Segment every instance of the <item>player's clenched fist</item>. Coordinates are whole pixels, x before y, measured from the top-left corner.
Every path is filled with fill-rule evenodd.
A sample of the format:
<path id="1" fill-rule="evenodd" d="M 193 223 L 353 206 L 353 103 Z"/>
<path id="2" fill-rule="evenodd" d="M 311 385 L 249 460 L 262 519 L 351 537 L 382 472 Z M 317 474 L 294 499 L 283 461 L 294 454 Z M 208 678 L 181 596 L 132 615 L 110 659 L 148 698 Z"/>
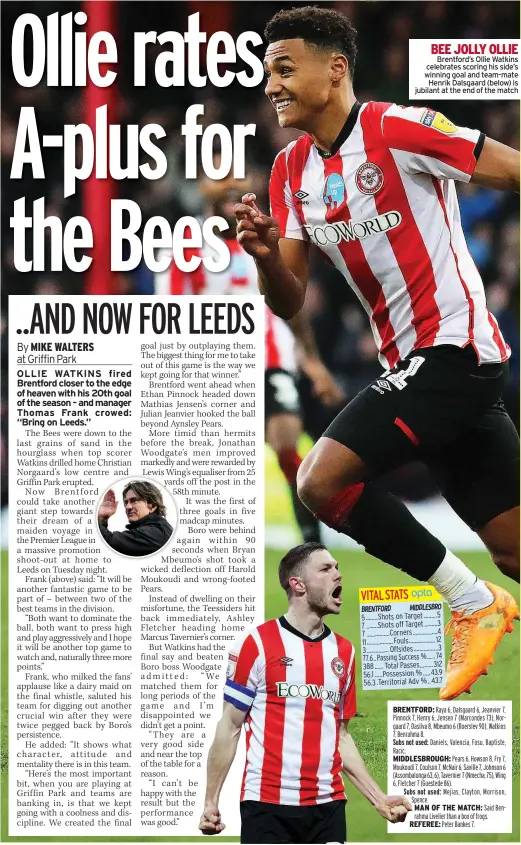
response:
<path id="1" fill-rule="evenodd" d="M 219 833 L 226 828 L 225 827 L 221 820 L 221 816 L 217 806 L 209 806 L 207 805 L 201 817 L 199 825 L 199 830 L 205 835 L 214 835 Z"/>
<path id="2" fill-rule="evenodd" d="M 276 220 L 260 211 L 256 205 L 256 194 L 248 193 L 242 197 L 242 202 L 234 206 L 234 212 L 238 222 L 237 229 L 237 239 L 243 249 L 255 259 L 261 260 L 268 257 L 277 246 L 280 238 L 280 231 Z"/>
<path id="3" fill-rule="evenodd" d="M 401 796 L 384 796 L 384 800 L 375 807 L 381 815 L 391 823 L 404 822 L 408 812 L 412 811 L 413 807 L 411 802 L 408 798 Z"/>

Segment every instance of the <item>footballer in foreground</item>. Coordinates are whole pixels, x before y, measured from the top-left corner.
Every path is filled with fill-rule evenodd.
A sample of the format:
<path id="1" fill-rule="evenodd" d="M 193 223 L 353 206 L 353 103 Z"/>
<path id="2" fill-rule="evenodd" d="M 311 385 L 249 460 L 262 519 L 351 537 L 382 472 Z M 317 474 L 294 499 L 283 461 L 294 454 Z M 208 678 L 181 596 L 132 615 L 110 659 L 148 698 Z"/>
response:
<path id="1" fill-rule="evenodd" d="M 279 564 L 279 580 L 288 597 L 288 613 L 245 632 L 234 645 L 229 656 L 223 713 L 208 757 L 205 805 L 198 828 L 206 835 L 218 834 L 225 828 L 219 806 L 220 792 L 235 756 L 242 725 L 246 730 L 246 762 L 241 793 L 241 843 L 343 843 L 346 839 L 345 793 L 342 772 L 386 821 L 404 821 L 413 804 L 404 796 L 386 796 L 367 770 L 347 727 L 356 710 L 354 647 L 348 640 L 332 632 L 322 621 L 327 614 L 339 614 L 342 603 L 342 578 L 336 561 L 321 543 L 310 542 L 291 549 Z"/>
<path id="2" fill-rule="evenodd" d="M 488 668 L 498 644 L 520 616 L 516 600 L 505 589 L 480 580 L 449 550 L 414 518 L 402 502 L 372 482 L 378 475 L 415 460 L 424 460 L 451 507 L 481 538 L 501 572 L 519 582 L 519 438 L 501 400 L 510 353 L 495 318 L 487 308 L 483 284 L 465 243 L 454 180 L 505 190 L 519 190 L 519 153 L 471 129 L 459 127 L 435 110 L 376 102 L 358 103 L 352 88 L 357 36 L 349 20 L 337 11 L 312 6 L 280 11 L 266 26 L 266 90 L 280 125 L 305 131 L 276 156 L 270 183 L 271 217 L 257 209 L 255 195 L 247 193 L 235 208 L 239 243 L 256 260 L 260 288 L 274 314 L 289 320 L 302 308 L 306 292 L 310 243 L 318 247 L 346 279 L 367 312 L 384 372 L 344 408 L 302 462 L 297 479 L 299 497 L 318 519 L 361 544 L 368 553 L 422 581 L 429 581 L 450 604 L 453 642 L 441 699 L 452 699 L 467 691 Z"/>

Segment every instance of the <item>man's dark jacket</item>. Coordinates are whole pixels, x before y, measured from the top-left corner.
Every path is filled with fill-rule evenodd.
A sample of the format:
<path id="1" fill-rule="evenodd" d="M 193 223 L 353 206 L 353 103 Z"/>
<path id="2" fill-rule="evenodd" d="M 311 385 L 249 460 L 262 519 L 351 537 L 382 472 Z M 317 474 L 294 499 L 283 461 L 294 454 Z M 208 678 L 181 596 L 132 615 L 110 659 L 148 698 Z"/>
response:
<path id="1" fill-rule="evenodd" d="M 119 531 L 111 532 L 108 527 L 108 520 L 99 520 L 100 532 L 105 540 L 114 550 L 130 556 L 142 556 L 147 555 L 162 548 L 170 537 L 173 531 L 172 527 L 165 518 L 155 513 L 151 513 L 139 520 L 127 524 L 125 531 Z"/>

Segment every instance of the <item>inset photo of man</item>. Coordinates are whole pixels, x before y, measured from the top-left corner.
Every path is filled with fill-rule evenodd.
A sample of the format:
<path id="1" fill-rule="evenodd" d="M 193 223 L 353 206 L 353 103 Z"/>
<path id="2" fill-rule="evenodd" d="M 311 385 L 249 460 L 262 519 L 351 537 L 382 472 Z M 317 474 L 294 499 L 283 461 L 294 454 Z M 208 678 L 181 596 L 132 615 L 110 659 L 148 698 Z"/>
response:
<path id="1" fill-rule="evenodd" d="M 106 491 L 98 507 L 97 516 L 99 530 L 102 538 L 112 550 L 128 556 L 147 556 L 162 549 L 171 537 L 174 529 L 172 522 L 176 521 L 174 503 L 167 491 L 160 488 L 157 484 L 144 480 L 130 480 L 123 482 L 119 482 Z M 127 522 L 123 530 L 111 530 L 121 527 L 123 515 Z M 109 527 L 109 519 L 114 518 Z"/>

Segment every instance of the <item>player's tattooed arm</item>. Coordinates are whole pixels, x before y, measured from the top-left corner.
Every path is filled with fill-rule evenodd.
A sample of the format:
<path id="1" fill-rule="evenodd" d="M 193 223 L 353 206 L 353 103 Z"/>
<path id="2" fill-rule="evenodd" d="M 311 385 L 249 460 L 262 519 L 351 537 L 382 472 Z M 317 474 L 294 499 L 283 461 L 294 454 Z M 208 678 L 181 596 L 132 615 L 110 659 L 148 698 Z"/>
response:
<path id="1" fill-rule="evenodd" d="M 199 828 L 204 835 L 215 835 L 225 829 L 219 809 L 219 799 L 221 790 L 236 754 L 239 737 L 248 712 L 239 709 L 229 702 L 225 702 L 222 716 L 217 726 L 214 739 L 209 751 L 207 765 L 207 779 L 204 808 L 200 819 Z"/>
<path id="2" fill-rule="evenodd" d="M 520 187 L 520 152 L 487 137 L 484 142 L 483 148 L 476 165 L 471 181 L 479 185 L 500 190 L 512 190 L 519 193 Z"/>
<path id="3" fill-rule="evenodd" d="M 350 781 L 375 808 L 383 818 L 393 823 L 404 821 L 408 812 L 413 809 L 410 800 L 403 796 L 386 796 L 369 773 L 352 737 L 347 730 L 348 720 L 344 720 L 340 722 L 339 741 L 339 749 L 343 766 L 343 773 Z"/>
<path id="4" fill-rule="evenodd" d="M 260 211 L 255 204 L 256 198 L 254 194 L 246 194 L 243 198 L 243 202 L 236 205 L 233 209 L 238 221 L 237 230 L 237 238 L 243 249 L 253 257 L 257 265 L 259 276 L 259 290 L 266 298 L 267 304 L 276 315 L 286 320 L 292 319 L 300 310 L 304 303 L 308 277 L 308 251 L 309 247 L 307 242 L 280 237 L 280 232 L 276 219 Z"/>

